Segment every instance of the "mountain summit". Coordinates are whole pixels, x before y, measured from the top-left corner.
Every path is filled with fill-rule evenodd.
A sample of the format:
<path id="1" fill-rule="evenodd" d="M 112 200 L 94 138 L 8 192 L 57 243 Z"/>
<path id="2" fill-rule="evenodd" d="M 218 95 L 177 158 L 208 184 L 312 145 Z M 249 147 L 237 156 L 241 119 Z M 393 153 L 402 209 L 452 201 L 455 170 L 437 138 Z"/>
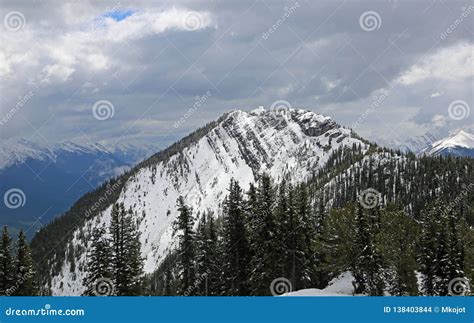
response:
<path id="1" fill-rule="evenodd" d="M 248 112 L 239 110 L 228 113 L 161 152 L 141 163 L 130 172 L 117 179 L 117 183 L 93 193 L 79 201 L 75 211 L 88 217 L 71 234 L 63 248 L 65 255 L 62 262 L 50 267 L 59 269 L 51 273 L 51 290 L 54 295 L 70 295 L 81 294 L 84 290 L 82 283 L 84 275 L 83 271 L 92 228 L 109 224 L 112 206 L 116 202 L 123 203 L 126 209 L 131 208 L 136 216 L 141 234 L 142 255 L 145 259 L 145 273 L 153 272 L 173 246 L 175 241 L 172 225 L 177 216 L 176 203 L 178 197 L 183 196 L 187 204 L 197 211 L 217 213 L 231 178 L 237 178 L 244 189 L 264 172 L 277 181 L 289 175 L 293 181 L 304 181 L 328 162 L 330 156 L 341 147 L 361 146 L 363 150 L 368 150 L 368 145 L 354 135 L 351 131 L 338 125 L 330 118 L 305 110 L 298 109 L 270 110 L 259 109 Z M 71 266 L 71 258 L 76 265 Z"/>

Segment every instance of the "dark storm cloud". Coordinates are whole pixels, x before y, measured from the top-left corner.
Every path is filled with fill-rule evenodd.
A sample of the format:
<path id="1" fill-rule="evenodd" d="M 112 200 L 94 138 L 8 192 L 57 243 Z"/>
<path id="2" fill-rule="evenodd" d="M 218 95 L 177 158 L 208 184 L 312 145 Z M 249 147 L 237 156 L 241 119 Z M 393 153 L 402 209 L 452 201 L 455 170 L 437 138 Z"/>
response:
<path id="1" fill-rule="evenodd" d="M 357 127 L 357 131 L 371 139 L 387 142 L 423 133 L 442 117 L 446 128 L 458 128 L 473 121 L 469 117 L 454 121 L 448 116 L 448 107 L 453 100 L 464 100 L 472 107 L 472 94 L 473 2 L 464 1 L 299 1 L 149 2 L 112 1 L 108 2 L 13 1 L 2 6 L 1 17 L 18 10 L 25 18 L 25 26 L 18 31 L 9 30 L 4 24 L 1 31 L 0 68 L 2 102 L 0 116 L 6 115 L 29 90 L 35 95 L 0 128 L 2 138 L 17 136 L 37 136 L 52 141 L 79 137 L 85 140 L 128 140 L 168 142 L 233 108 L 254 108 L 261 105 L 269 107 L 275 100 L 285 99 L 295 106 L 332 116 L 339 122 L 351 126 L 384 90 L 390 93 Z M 98 100 L 110 100 L 114 109 L 113 117 L 100 121 L 93 117 L 92 108 Z M 359 22 L 361 15 L 374 11 L 379 18 L 373 31 L 364 30 Z M 208 91 L 213 94 L 176 128 L 175 126 L 197 100 Z M 133 13 L 124 19 L 115 19 L 110 13 Z"/>

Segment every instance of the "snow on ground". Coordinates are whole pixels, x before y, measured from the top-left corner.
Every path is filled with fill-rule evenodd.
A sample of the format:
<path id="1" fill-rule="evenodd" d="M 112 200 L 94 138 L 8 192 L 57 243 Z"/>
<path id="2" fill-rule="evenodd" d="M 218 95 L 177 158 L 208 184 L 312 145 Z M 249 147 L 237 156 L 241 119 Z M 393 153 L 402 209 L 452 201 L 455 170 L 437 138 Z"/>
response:
<path id="1" fill-rule="evenodd" d="M 327 287 L 323 289 L 305 289 L 292 292 L 284 294 L 283 296 L 354 296 L 354 287 L 351 283 L 355 280 L 351 272 L 344 272 L 336 278 L 330 281 Z"/>

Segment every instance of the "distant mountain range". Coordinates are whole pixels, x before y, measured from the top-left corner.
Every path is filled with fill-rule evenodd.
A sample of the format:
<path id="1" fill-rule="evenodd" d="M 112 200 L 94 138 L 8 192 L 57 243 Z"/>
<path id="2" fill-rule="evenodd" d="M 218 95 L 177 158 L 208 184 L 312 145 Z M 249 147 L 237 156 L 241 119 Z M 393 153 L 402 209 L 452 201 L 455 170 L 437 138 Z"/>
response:
<path id="1" fill-rule="evenodd" d="M 419 152 L 420 154 L 431 155 L 429 156 L 448 155 L 459 156 L 474 157 L 474 135 L 464 130 L 460 130 L 452 135 L 442 139 L 434 142 L 428 147 Z"/>
<path id="2" fill-rule="evenodd" d="M 92 190 L 109 178 L 121 174 L 139 161 L 149 156 L 158 149 L 151 146 L 138 146 L 127 144 L 121 144 L 109 147 L 97 143 L 84 145 L 72 142 L 65 142 L 53 145 L 44 145 L 31 141 L 22 139 L 5 141 L 0 144 L 0 192 L 3 202 L 11 198 L 13 205 L 0 202 L 0 211 L 1 223 L 9 226 L 14 234 L 19 228 L 23 228 L 30 238 L 43 225 L 47 224 L 51 219 L 67 210 L 78 198 L 87 192 Z M 16 207 L 15 202 L 25 204 L 21 207 Z"/>
<path id="3" fill-rule="evenodd" d="M 418 155 L 428 155 L 432 156 L 441 155 L 468 156 L 473 157 L 473 139 L 474 127 L 468 127 L 466 128 L 453 130 L 447 133 L 447 130 L 436 128 L 432 129 L 420 136 L 410 138 L 402 142 L 395 141 L 386 144 L 389 146 L 399 149 L 403 152 L 407 152 L 409 151 Z"/>

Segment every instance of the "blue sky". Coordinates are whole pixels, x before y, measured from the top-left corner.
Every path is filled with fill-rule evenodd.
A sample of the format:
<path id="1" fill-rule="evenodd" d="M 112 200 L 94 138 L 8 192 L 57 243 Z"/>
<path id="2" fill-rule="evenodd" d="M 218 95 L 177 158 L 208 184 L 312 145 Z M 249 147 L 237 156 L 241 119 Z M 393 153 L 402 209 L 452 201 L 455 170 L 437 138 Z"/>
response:
<path id="1" fill-rule="evenodd" d="M 468 1 L 421 0 L 417 1 L 298 1 L 200 1 L 66 2 L 48 1 L 34 2 L 3 1 L 0 13 L 4 21 L 17 17 L 20 25 L 3 24 L 0 35 L 3 46 L 0 50 L 0 137 L 4 140 L 22 137 L 51 143 L 64 140 L 149 143 L 165 146 L 230 109 L 252 109 L 259 106 L 269 107 L 278 100 L 285 100 L 293 107 L 301 107 L 332 117 L 341 124 L 354 127 L 364 137 L 385 144 L 403 141 L 434 130 L 444 132 L 472 125 L 473 86 L 473 28 L 474 6 Z M 176 127 L 177 122 L 208 92 L 212 93 L 194 112 Z M 452 111 L 461 111 L 461 118 L 452 116 Z"/>

